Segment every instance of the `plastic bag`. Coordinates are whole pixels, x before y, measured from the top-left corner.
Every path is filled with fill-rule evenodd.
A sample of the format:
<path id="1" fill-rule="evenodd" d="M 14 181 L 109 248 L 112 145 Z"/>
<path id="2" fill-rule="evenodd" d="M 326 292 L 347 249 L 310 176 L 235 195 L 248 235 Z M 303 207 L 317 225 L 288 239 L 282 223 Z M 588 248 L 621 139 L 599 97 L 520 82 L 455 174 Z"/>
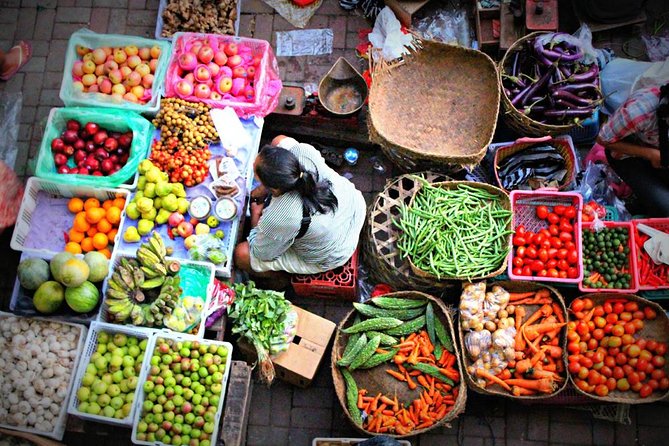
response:
<path id="1" fill-rule="evenodd" d="M 174 331 L 183 333 L 188 332 L 194 327 L 200 323 L 203 315 L 204 303 L 201 299 L 190 296 L 185 296 L 180 300 L 178 305 L 173 310 L 164 320 L 164 325 Z"/>
<path id="2" fill-rule="evenodd" d="M 0 161 L 4 161 L 10 168 L 14 168 L 18 151 L 18 147 L 17 143 L 20 123 L 22 104 L 22 96 L 21 92 L 16 93 L 0 92 Z"/>
<path id="3" fill-rule="evenodd" d="M 638 61 L 621 58 L 615 58 L 604 67 L 600 74 L 600 80 L 603 97 L 605 98 L 602 110 L 609 115 L 613 114 L 628 98 L 637 79 L 640 76 L 654 64 L 648 62 Z"/>
<path id="4" fill-rule="evenodd" d="M 627 210 L 623 201 L 616 196 L 615 190 L 619 188 L 622 181 L 608 164 L 593 163 L 589 162 L 584 170 L 577 176 L 577 188 L 574 190 L 581 194 L 584 202 L 594 201 L 605 206 L 614 206 L 618 212 L 618 221 L 627 221 L 631 219 L 631 215 Z"/>
<path id="5" fill-rule="evenodd" d="M 224 283 L 214 278 L 212 296 L 205 314 L 207 318 L 205 325 L 207 329 L 214 325 L 214 324 L 223 314 L 227 312 L 228 307 L 234 302 L 235 296 L 234 290 Z"/>
<path id="6" fill-rule="evenodd" d="M 491 321 L 497 318 L 497 314 L 501 309 L 505 308 L 509 300 L 509 292 L 498 286 L 494 286 L 491 292 L 487 292 L 485 295 L 485 299 L 483 303 L 483 312 L 485 321 Z"/>
<path id="7" fill-rule="evenodd" d="M 72 34 L 69 40 L 67 48 L 62 82 L 59 96 L 66 106 L 113 108 L 142 113 L 156 114 L 160 107 L 160 98 L 171 51 L 171 44 L 167 41 L 149 39 L 141 37 L 116 34 L 99 34 L 87 29 L 82 29 Z M 124 100 L 117 100 L 110 95 L 99 93 L 86 93 L 75 90 L 72 79 L 72 68 L 76 60 L 80 59 L 76 51 L 78 45 L 93 49 L 103 47 L 124 47 L 128 45 L 135 45 L 139 47 L 148 47 L 159 46 L 161 50 L 154 76 L 153 88 L 151 90 L 151 99 L 145 104 L 134 103 Z"/>
<path id="8" fill-rule="evenodd" d="M 212 234 L 202 234 L 200 235 L 196 235 L 195 243 L 188 251 L 188 255 L 190 259 L 200 261 L 207 261 L 217 265 L 227 262 L 227 257 L 225 253 L 226 246 L 222 238 L 219 238 Z"/>
<path id="9" fill-rule="evenodd" d="M 459 45 L 465 47 L 471 47 L 471 41 L 469 23 L 466 10 L 462 9 L 449 10 L 445 9 L 439 9 L 434 13 L 423 19 L 418 21 L 414 27 L 418 34 L 425 38 L 450 44 Z"/>
<path id="10" fill-rule="evenodd" d="M 138 114 L 127 111 L 99 108 L 66 107 L 52 109 L 49 116 L 40 148 L 36 171 L 36 176 L 66 184 L 87 186 L 108 187 L 116 187 L 130 180 L 137 172 L 139 162 L 147 157 L 151 142 L 154 128 L 150 122 Z M 129 130 L 133 131 L 133 138 L 130 149 L 130 155 L 125 165 L 117 172 L 108 176 L 98 176 L 74 174 L 59 174 L 56 169 L 50 144 L 53 139 L 58 138 L 66 126 L 66 122 L 71 119 L 79 121 L 82 125 L 88 122 L 95 122 L 107 130 L 125 132 Z M 71 158 L 68 162 L 68 166 L 73 167 L 74 162 Z"/>
<path id="11" fill-rule="evenodd" d="M 470 331 L 465 335 L 464 340 L 465 348 L 472 359 L 478 359 L 484 353 L 490 349 L 492 345 L 492 336 L 490 331 L 484 329 L 480 331 Z"/>
<path id="12" fill-rule="evenodd" d="M 467 284 L 464 288 L 462 293 L 459 307 L 460 313 L 460 322 L 463 330 L 473 329 L 474 330 L 479 330 L 483 328 L 484 319 L 483 308 L 483 304 L 485 297 L 485 292 L 486 286 L 485 281 L 473 284 Z"/>
<path id="13" fill-rule="evenodd" d="M 494 348 L 498 350 L 505 350 L 509 348 L 513 348 L 515 343 L 516 329 L 512 326 L 501 329 L 497 329 L 492 335 L 492 343 Z"/>
<path id="14" fill-rule="evenodd" d="M 408 48 L 413 47 L 411 34 L 404 34 L 401 30 L 401 25 L 394 13 L 390 8 L 386 6 L 381 10 L 376 19 L 372 32 L 368 35 L 368 39 L 375 49 L 381 50 L 371 52 L 373 57 L 378 57 L 376 53 L 380 53 L 381 57 L 387 61 L 391 61 L 401 57 L 404 54 L 409 52 Z"/>

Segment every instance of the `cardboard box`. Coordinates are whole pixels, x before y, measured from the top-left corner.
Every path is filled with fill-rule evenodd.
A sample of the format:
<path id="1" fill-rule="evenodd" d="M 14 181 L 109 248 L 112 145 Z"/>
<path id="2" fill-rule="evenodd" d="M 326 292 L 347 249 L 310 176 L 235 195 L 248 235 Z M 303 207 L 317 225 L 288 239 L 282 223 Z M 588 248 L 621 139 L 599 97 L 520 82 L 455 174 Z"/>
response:
<path id="1" fill-rule="evenodd" d="M 299 387 L 306 387 L 310 385 L 325 355 L 326 350 L 336 327 L 335 323 L 293 305 L 298 317 L 297 333 L 288 349 L 273 360 L 277 378 L 290 383 Z M 255 362 L 257 358 L 254 347 L 241 338 L 238 343 L 239 349 L 249 362 Z"/>
<path id="2" fill-rule="evenodd" d="M 397 0 L 385 0 L 385 4 L 392 9 L 399 21 L 406 27 L 411 27 L 413 15 L 430 1 L 428 0 L 411 1 Z"/>

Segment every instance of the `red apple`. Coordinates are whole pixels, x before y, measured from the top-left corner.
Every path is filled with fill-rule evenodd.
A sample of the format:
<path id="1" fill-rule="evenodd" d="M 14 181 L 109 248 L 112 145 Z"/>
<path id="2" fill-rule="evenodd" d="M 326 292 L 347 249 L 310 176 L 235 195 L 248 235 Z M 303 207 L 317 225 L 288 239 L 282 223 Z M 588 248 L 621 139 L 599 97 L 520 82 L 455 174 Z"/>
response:
<path id="1" fill-rule="evenodd" d="M 108 137 L 104 142 L 104 147 L 108 152 L 112 152 L 118 148 L 118 141 L 114 138 Z"/>
<path id="2" fill-rule="evenodd" d="M 206 65 L 198 65 L 194 72 L 195 79 L 199 82 L 205 82 L 211 79 L 211 73 Z"/>
<path id="3" fill-rule="evenodd" d="M 232 95 L 237 96 L 241 94 L 246 86 L 246 80 L 243 78 L 235 78 L 232 82 L 232 87 L 230 91 Z"/>
<path id="4" fill-rule="evenodd" d="M 185 79 L 180 79 L 175 85 L 175 89 L 178 96 L 182 98 L 186 98 L 192 96 L 194 90 L 193 83 Z"/>
<path id="5" fill-rule="evenodd" d="M 211 75 L 211 78 L 216 78 L 218 75 L 220 71 L 220 66 L 213 62 L 210 62 L 207 66 Z"/>
<path id="6" fill-rule="evenodd" d="M 102 171 L 103 172 L 108 174 L 112 171 L 115 165 L 111 160 L 112 159 L 106 159 L 101 162 L 100 167 Z"/>
<path id="7" fill-rule="evenodd" d="M 214 61 L 217 65 L 222 66 L 224 66 L 227 62 L 228 57 L 227 56 L 224 51 L 217 51 L 214 56 Z"/>
<path id="8" fill-rule="evenodd" d="M 93 156 L 99 160 L 101 160 L 105 159 L 109 157 L 109 153 L 103 148 L 99 148 L 94 151 Z"/>
<path id="9" fill-rule="evenodd" d="M 66 164 L 68 160 L 68 157 L 62 153 L 56 153 L 54 156 L 54 162 L 57 167 L 59 167 Z"/>
<path id="10" fill-rule="evenodd" d="M 71 156 L 74 154 L 75 150 L 73 146 L 71 145 L 66 145 L 63 150 L 63 153 L 67 156 Z"/>
<path id="11" fill-rule="evenodd" d="M 197 54 L 197 57 L 201 63 L 206 64 L 207 64 L 213 60 L 214 56 L 214 52 L 212 48 L 208 45 L 205 45 L 201 47 Z"/>
<path id="12" fill-rule="evenodd" d="M 65 143 L 70 144 L 74 144 L 74 142 L 78 139 L 78 135 L 76 131 L 74 130 L 65 130 L 62 134 L 62 138 Z"/>
<path id="13" fill-rule="evenodd" d="M 132 142 L 132 133 L 127 133 L 119 136 L 118 141 L 120 147 L 126 148 L 130 147 L 130 146 Z"/>
<path id="14" fill-rule="evenodd" d="M 98 170 L 100 166 L 100 162 L 92 155 L 90 155 L 86 158 L 85 163 L 85 167 L 91 170 Z"/>
<path id="15" fill-rule="evenodd" d="M 201 99 L 209 98 L 211 91 L 210 87 L 208 85 L 204 84 L 198 84 L 195 88 L 195 96 Z"/>
<path id="16" fill-rule="evenodd" d="M 238 46 L 234 43 L 230 43 L 225 46 L 224 51 L 227 56 L 232 56 L 237 55 L 238 51 Z"/>
<path id="17" fill-rule="evenodd" d="M 183 221 L 177 227 L 177 232 L 181 237 L 186 238 L 191 235 L 193 234 L 193 226 L 191 223 Z"/>
<path id="18" fill-rule="evenodd" d="M 88 153 L 92 152 L 96 149 L 96 145 L 93 141 L 89 141 L 85 143 L 85 149 Z"/>
<path id="19" fill-rule="evenodd" d="M 238 66 L 233 69 L 233 77 L 236 78 L 246 78 L 247 76 L 247 71 L 242 66 Z"/>
<path id="20" fill-rule="evenodd" d="M 103 130 L 99 130 L 93 137 L 93 142 L 97 145 L 102 145 L 108 137 L 108 133 Z"/>
<path id="21" fill-rule="evenodd" d="M 54 138 L 56 139 L 52 140 L 51 145 L 52 152 L 58 153 L 63 151 L 65 145 L 64 141 L 60 138 Z"/>
<path id="22" fill-rule="evenodd" d="M 83 150 L 85 147 L 86 142 L 82 139 L 77 139 L 73 145 L 76 151 L 77 150 Z"/>
<path id="23" fill-rule="evenodd" d="M 58 167 L 57 172 L 60 174 L 67 174 L 71 173 L 69 168 L 65 165 L 60 165 L 62 166 Z"/>
<path id="24" fill-rule="evenodd" d="M 103 176 L 105 175 L 101 172 L 97 170 L 91 173 L 93 174 L 91 175 L 96 176 Z"/>
<path id="25" fill-rule="evenodd" d="M 224 94 L 229 92 L 231 90 L 232 86 L 232 79 L 229 77 L 221 77 L 217 82 L 216 88 L 220 94 Z"/>
<path id="26" fill-rule="evenodd" d="M 85 125 L 85 129 L 89 136 L 90 135 L 94 135 L 99 129 L 99 128 L 98 124 L 91 122 L 90 122 Z"/>
<path id="27" fill-rule="evenodd" d="M 249 66 L 246 70 L 248 79 L 253 79 L 255 75 L 256 71 L 256 68 L 253 66 Z"/>
<path id="28" fill-rule="evenodd" d="M 234 68 L 242 64 L 243 61 L 240 55 L 234 55 L 230 57 L 229 57 L 227 62 L 227 66 Z"/>
<path id="29" fill-rule="evenodd" d="M 79 131 L 79 130 L 81 126 L 79 122 L 75 120 L 68 120 L 66 124 L 67 131 L 68 130 L 70 130 Z"/>

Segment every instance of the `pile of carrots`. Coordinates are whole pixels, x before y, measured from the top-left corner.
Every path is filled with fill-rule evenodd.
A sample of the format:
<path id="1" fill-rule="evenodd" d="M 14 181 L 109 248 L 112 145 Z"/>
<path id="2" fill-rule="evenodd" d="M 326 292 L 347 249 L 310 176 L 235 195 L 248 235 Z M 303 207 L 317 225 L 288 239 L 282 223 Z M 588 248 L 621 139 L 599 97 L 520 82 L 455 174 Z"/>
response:
<path id="1" fill-rule="evenodd" d="M 399 402 L 396 395 L 392 399 L 380 393 L 375 396 L 368 396 L 367 390 L 361 388 L 358 392 L 358 408 L 368 414 L 363 426 L 367 431 L 377 433 L 394 433 L 400 435 L 405 435 L 415 430 L 428 428 L 443 418 L 453 407 L 458 396 L 458 384 L 460 377 L 456 363 L 456 355 L 444 349 L 439 359 L 434 356 L 434 347 L 426 331 L 417 332 L 401 339 L 401 343 L 392 347 L 398 351 L 392 360 L 398 369 L 386 369 L 386 372 L 398 380 L 406 383 L 411 391 L 421 386 L 419 397 L 406 406 Z M 381 348 L 377 353 L 386 353 Z"/>
<path id="2" fill-rule="evenodd" d="M 502 372 L 494 375 L 482 369 L 477 370 L 477 376 L 487 381 L 486 387 L 497 384 L 515 396 L 529 396 L 541 393 L 548 394 L 553 393 L 560 383 L 564 381 L 565 369 L 563 359 L 563 350 L 560 346 L 560 332 L 566 324 L 563 310 L 558 303 L 554 302 L 548 289 L 541 289 L 535 292 L 519 293 L 510 293 L 510 298 L 508 306 L 514 305 L 514 311 L 516 335 L 514 348 L 515 352 L 515 357 Z M 526 318 L 527 305 L 541 305 L 541 307 Z"/>

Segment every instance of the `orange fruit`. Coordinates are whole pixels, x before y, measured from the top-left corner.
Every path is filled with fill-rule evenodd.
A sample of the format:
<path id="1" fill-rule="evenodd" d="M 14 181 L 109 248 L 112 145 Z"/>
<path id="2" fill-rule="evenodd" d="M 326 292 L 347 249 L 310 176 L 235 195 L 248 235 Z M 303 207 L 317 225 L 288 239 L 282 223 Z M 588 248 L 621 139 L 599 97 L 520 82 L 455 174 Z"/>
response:
<path id="1" fill-rule="evenodd" d="M 111 252 L 108 248 L 104 248 L 106 249 L 102 249 L 98 251 L 103 254 L 109 259 L 111 259 Z"/>
<path id="2" fill-rule="evenodd" d="M 73 254 L 78 254 L 82 253 L 82 249 L 79 243 L 73 242 L 68 242 L 65 246 L 64 250 Z"/>
<path id="3" fill-rule="evenodd" d="M 81 248 L 83 252 L 89 252 L 93 250 L 94 248 L 93 244 L 93 240 L 91 237 L 87 237 L 82 240 L 81 244 Z"/>
<path id="4" fill-rule="evenodd" d="M 68 205 L 68 209 L 71 213 L 75 214 L 82 211 L 84 208 L 84 202 L 80 198 L 74 197 L 69 200 Z"/>
<path id="5" fill-rule="evenodd" d="M 96 227 L 95 226 L 91 226 L 87 232 L 86 230 L 86 234 L 88 237 L 92 237 L 98 232 Z"/>
<path id="6" fill-rule="evenodd" d="M 73 228 L 69 232 L 68 237 L 69 235 L 69 240 L 70 242 L 79 243 L 83 240 L 85 236 L 83 232 L 78 231 Z"/>
<path id="7" fill-rule="evenodd" d="M 119 231 L 115 228 L 106 233 L 110 244 L 113 244 L 115 239 L 118 232 Z"/>
<path id="8" fill-rule="evenodd" d="M 93 237 L 93 244 L 94 248 L 98 250 L 106 248 L 108 245 L 108 239 L 106 234 L 101 232 L 97 232 Z"/>
<path id="9" fill-rule="evenodd" d="M 102 208 L 99 207 L 95 208 L 91 208 L 86 210 L 86 221 L 91 224 L 96 224 L 105 217 L 106 213 L 106 211 Z"/>
<path id="10" fill-rule="evenodd" d="M 105 200 L 102 205 L 102 208 L 106 210 L 113 206 L 113 200 Z"/>
<path id="11" fill-rule="evenodd" d="M 116 207 L 111 207 L 111 208 L 107 210 L 106 218 L 110 223 L 114 225 L 118 225 L 120 223 L 121 215 L 121 209 L 120 209 Z"/>
<path id="12" fill-rule="evenodd" d="M 113 200 L 113 206 L 118 208 L 121 210 L 124 208 L 125 204 L 125 199 L 121 197 L 118 197 Z"/>
<path id="13" fill-rule="evenodd" d="M 90 225 L 86 220 L 86 212 L 83 212 L 83 211 L 78 213 L 75 217 L 73 227 L 76 231 L 84 233 L 90 229 Z"/>
<path id="14" fill-rule="evenodd" d="M 94 208 L 98 208 L 100 207 L 100 203 L 98 199 L 94 198 L 88 198 L 84 203 L 84 210 L 88 211 L 89 209 Z"/>
<path id="15" fill-rule="evenodd" d="M 107 219 L 103 218 L 98 222 L 96 227 L 97 227 L 98 232 L 105 233 L 105 234 L 109 232 L 112 228 L 112 225 Z"/>

